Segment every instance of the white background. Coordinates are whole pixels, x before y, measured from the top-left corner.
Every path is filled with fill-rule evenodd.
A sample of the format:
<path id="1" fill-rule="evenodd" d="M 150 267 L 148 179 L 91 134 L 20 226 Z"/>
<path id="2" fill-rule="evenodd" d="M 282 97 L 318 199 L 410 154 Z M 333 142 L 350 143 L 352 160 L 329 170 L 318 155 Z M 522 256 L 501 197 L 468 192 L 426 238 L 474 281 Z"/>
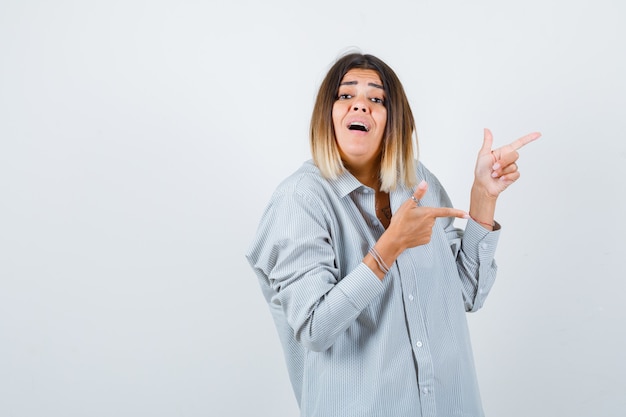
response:
<path id="1" fill-rule="evenodd" d="M 499 278 L 483 310 L 469 317 L 484 406 L 488 416 L 623 416 L 626 409 L 625 253 L 626 101 L 626 5 L 621 0 L 429 1 L 242 1 L 63 1 L 1 0 L 0 5 L 0 416 L 296 416 L 297 412 L 276 332 L 255 278 L 244 257 L 262 211 L 277 183 L 308 159 L 308 124 L 318 84 L 335 58 L 353 46 L 378 56 L 394 68 L 403 82 L 416 116 L 422 161 L 439 177 L 458 208 L 467 208 L 475 154 L 482 143 L 482 127 L 492 128 L 498 146 L 537 129 L 544 137 L 522 150 L 521 179 L 502 196 L 496 216 L 504 226 L 498 250 Z"/>

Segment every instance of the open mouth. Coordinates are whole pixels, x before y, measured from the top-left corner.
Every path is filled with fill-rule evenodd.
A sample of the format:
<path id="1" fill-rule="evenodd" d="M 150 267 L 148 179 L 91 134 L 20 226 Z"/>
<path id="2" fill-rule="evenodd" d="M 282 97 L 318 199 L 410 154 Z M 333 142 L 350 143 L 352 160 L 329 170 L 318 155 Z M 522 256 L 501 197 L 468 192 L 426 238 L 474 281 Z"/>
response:
<path id="1" fill-rule="evenodd" d="M 369 131 L 369 129 L 364 123 L 358 122 L 353 122 L 349 124 L 348 128 L 349 130 L 353 130 L 367 132 Z"/>

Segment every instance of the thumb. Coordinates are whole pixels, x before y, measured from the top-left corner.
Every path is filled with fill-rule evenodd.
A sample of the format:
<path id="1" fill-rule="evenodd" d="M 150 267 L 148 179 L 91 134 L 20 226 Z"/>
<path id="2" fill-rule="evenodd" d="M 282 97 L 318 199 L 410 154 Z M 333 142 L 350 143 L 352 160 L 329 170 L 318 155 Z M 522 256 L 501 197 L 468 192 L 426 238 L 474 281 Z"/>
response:
<path id="1" fill-rule="evenodd" d="M 424 197 L 426 193 L 428 188 L 428 183 L 424 180 L 422 180 L 418 185 L 413 195 L 415 199 L 419 200 Z"/>
<path id="2" fill-rule="evenodd" d="M 486 154 L 491 152 L 493 141 L 493 136 L 491 131 L 487 128 L 485 128 L 484 131 L 484 138 L 482 147 L 479 152 L 482 156 L 482 154 Z"/>

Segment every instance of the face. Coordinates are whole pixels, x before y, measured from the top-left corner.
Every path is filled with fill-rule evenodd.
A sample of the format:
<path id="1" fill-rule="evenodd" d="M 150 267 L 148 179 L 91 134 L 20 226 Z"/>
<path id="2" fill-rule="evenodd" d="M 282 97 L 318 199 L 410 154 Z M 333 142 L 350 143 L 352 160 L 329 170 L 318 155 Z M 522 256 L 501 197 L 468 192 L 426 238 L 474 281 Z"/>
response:
<path id="1" fill-rule="evenodd" d="M 337 143 L 342 160 L 348 169 L 352 168 L 365 169 L 374 167 L 378 164 L 387 117 L 387 110 L 385 106 L 386 99 L 381 80 L 376 71 L 367 69 L 352 69 L 347 72 L 341 82 L 336 100 L 333 106 L 332 115 Z"/>

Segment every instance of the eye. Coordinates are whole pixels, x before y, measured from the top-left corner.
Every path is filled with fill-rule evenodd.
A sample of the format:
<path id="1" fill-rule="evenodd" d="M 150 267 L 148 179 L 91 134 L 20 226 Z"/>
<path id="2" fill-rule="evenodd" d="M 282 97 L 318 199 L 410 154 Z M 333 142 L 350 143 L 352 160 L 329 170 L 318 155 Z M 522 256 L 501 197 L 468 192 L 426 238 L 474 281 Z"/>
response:
<path id="1" fill-rule="evenodd" d="M 353 97 L 349 94 L 343 93 L 345 94 L 340 94 L 337 96 L 337 100 L 346 100 L 351 98 Z"/>
<path id="2" fill-rule="evenodd" d="M 370 98 L 371 101 L 378 104 L 385 104 L 385 102 L 383 98 L 375 97 Z"/>

